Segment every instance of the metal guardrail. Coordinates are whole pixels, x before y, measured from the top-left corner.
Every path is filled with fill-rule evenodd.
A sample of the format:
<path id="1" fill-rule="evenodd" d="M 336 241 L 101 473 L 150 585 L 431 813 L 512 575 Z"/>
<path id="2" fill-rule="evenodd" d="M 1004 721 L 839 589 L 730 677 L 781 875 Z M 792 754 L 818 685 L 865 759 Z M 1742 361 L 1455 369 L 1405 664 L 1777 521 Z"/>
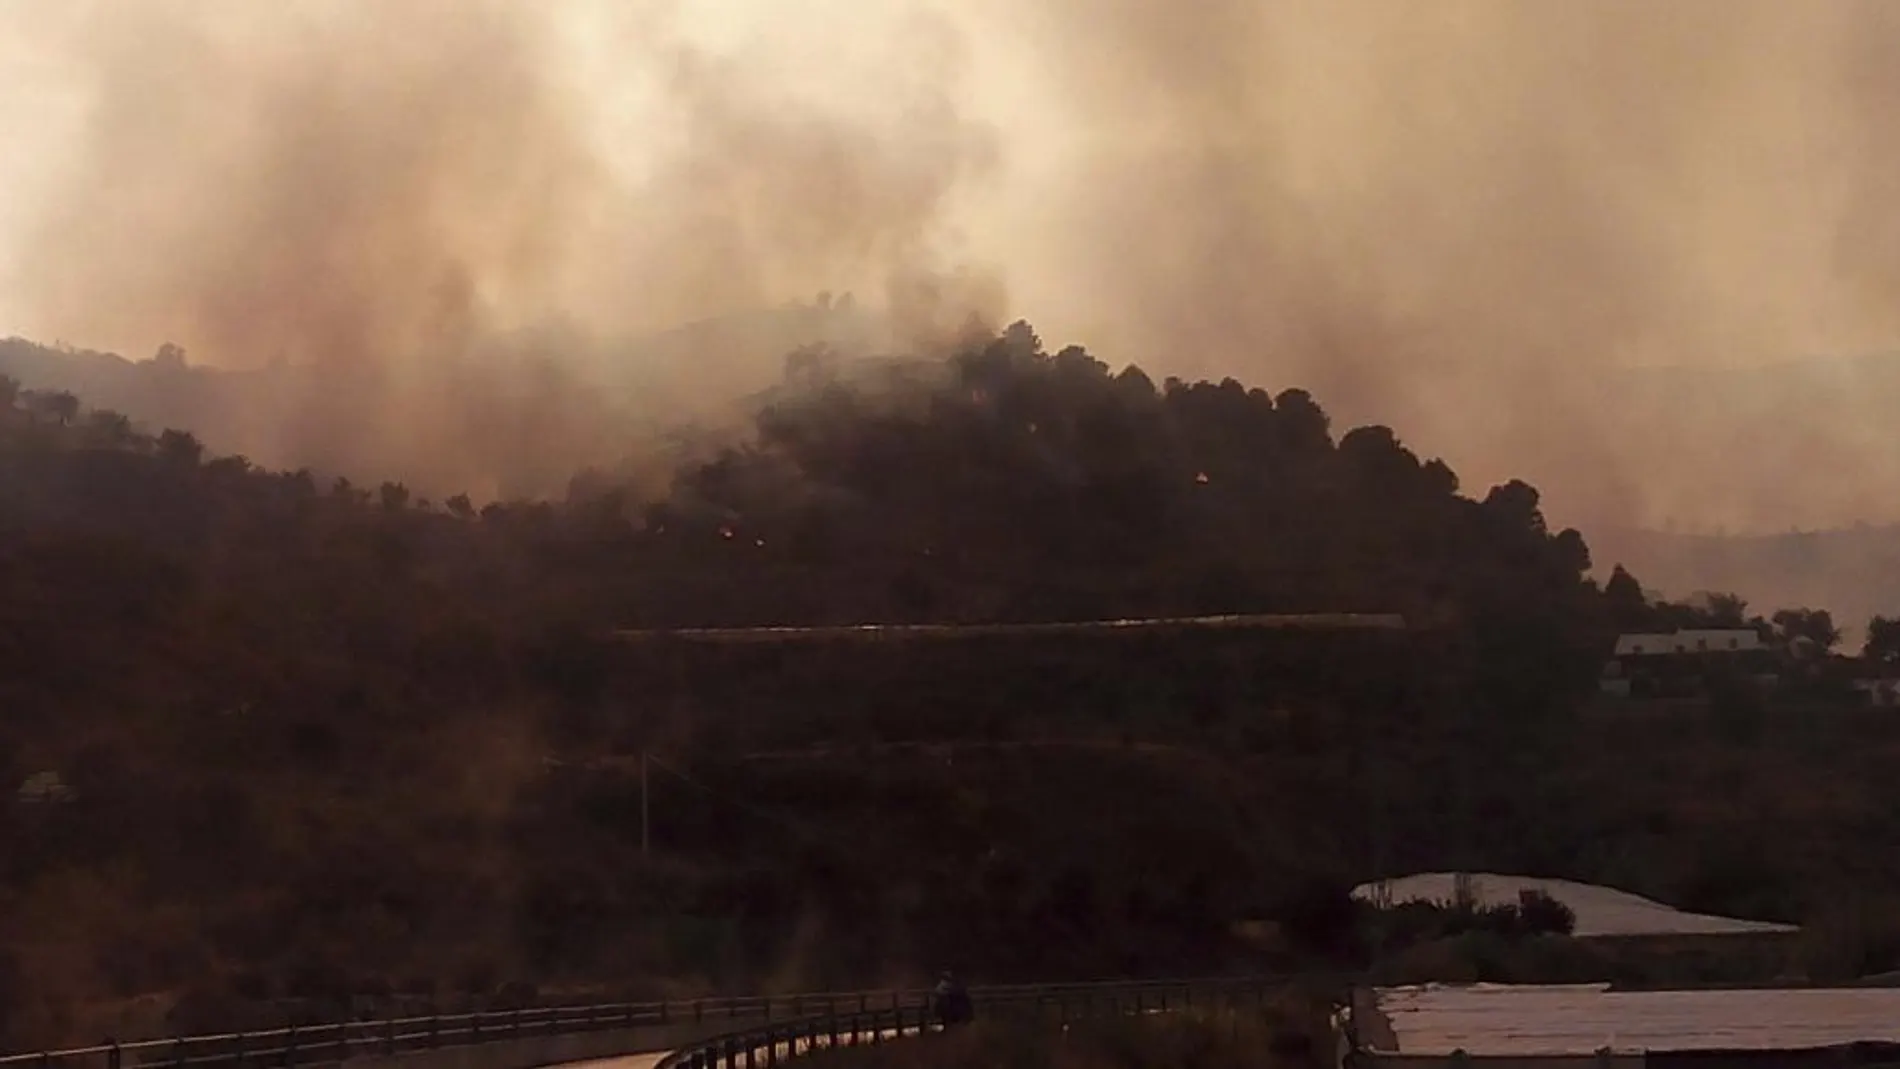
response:
<path id="1" fill-rule="evenodd" d="M 733 1022 L 732 1036 L 753 1034 L 762 1025 L 789 1025 L 817 1021 L 860 1022 L 860 1036 L 873 1019 L 917 1023 L 930 1002 L 927 990 L 886 990 L 551 1007 L 336 1022 L 262 1030 L 185 1036 L 0 1056 L 0 1069 L 284 1069 L 336 1065 L 355 1058 L 390 1057 L 427 1050 L 519 1039 Z M 1267 980 L 1116 981 L 972 988 L 971 997 L 976 1006 L 1055 1004 L 1067 1006 L 1177 1004 L 1221 990 L 1264 990 Z"/>
<path id="2" fill-rule="evenodd" d="M 659 1061 L 655 1069 L 766 1069 L 806 1054 L 877 1044 L 894 1039 L 944 1031 L 927 1000 L 919 1005 L 850 1010 L 752 1026 L 678 1048 Z M 1064 1023 L 1096 1017 L 1155 1013 L 1259 1003 L 1276 982 L 1273 978 L 1256 977 L 1234 979 L 1023 986 L 972 990 L 979 1017 L 1000 1013 L 1012 1017 L 1051 1018 Z"/>

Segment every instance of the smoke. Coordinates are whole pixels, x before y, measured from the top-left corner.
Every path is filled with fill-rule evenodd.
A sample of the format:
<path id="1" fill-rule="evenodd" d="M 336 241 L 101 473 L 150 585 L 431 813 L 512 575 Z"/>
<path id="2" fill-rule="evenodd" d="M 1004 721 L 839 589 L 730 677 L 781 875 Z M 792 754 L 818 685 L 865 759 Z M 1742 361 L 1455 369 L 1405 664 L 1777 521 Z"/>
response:
<path id="1" fill-rule="evenodd" d="M 1900 341 L 1900 226 L 1891 207 L 1900 191 L 1900 15 L 1880 0 L 1590 0 L 1580 3 L 1213 0 L 1168 11 L 1136 0 L 854 0 L 526 4 L 415 0 L 249 5 L 233 0 L 58 7 L 0 0 L 8 35 L 81 114 L 72 145 L 47 134 L 54 169 L 12 251 L 8 312 L 33 334 L 136 349 L 175 339 L 206 361 L 243 366 L 280 358 L 335 370 L 257 414 L 253 430 L 293 453 L 382 458 L 386 468 L 476 478 L 532 445 L 548 471 L 627 448 L 628 406 L 662 414 L 748 389 L 775 368 L 771 334 L 692 333 L 658 355 L 623 344 L 637 333 L 852 289 L 915 335 L 940 337 L 970 313 L 1029 316 L 1044 336 L 1154 371 L 1311 387 L 1341 421 L 1383 421 L 1478 484 L 1520 474 L 1540 485 L 1560 522 L 1762 529 L 1894 518 L 1900 455 L 1884 427 L 1899 393 L 1876 370 L 1806 361 L 1774 374 L 1736 370 L 1797 357 L 1885 349 Z M 522 370 L 492 340 L 558 315 L 573 331 Z M 601 379 L 638 386 L 624 404 Z"/>
<path id="2" fill-rule="evenodd" d="M 1810 407 L 1789 406 L 1788 391 L 1817 373 L 1812 363 L 1783 376 L 1737 376 L 1730 368 L 1815 354 L 1889 347 L 1899 335 L 1893 293 L 1900 233 L 1891 220 L 1900 135 L 1892 125 L 1900 25 L 1891 7 L 1876 3 L 1643 2 L 1210 3 L 1165 13 L 1151 5 L 1071 0 L 1043 7 L 1070 156 L 1061 173 L 1089 176 L 1052 204 L 1043 271 L 1011 277 L 1012 293 L 1029 308 L 1059 307 L 1099 350 L 1155 356 L 1168 370 L 1307 385 L 1344 418 L 1388 422 L 1421 449 L 1444 454 L 1473 482 L 1521 473 L 1548 489 L 1552 512 L 1565 521 L 1655 523 L 1671 518 L 1767 529 L 1856 518 L 1900 479 L 1883 420 L 1850 382 Z M 1639 367 L 1693 368 L 1662 386 Z M 1044 333 L 1065 333 L 1039 311 Z"/>
<path id="3" fill-rule="evenodd" d="M 38 334 L 148 350 L 169 339 L 203 362 L 236 367 L 287 364 L 315 370 L 255 404 L 231 438 L 267 457 L 494 493 L 547 491 L 583 463 L 616 459 L 632 448 L 635 417 L 679 403 L 679 391 L 621 402 L 594 389 L 633 332 L 781 304 L 828 288 L 897 289 L 899 311 L 915 320 L 953 311 L 916 299 L 919 277 L 955 276 L 936 256 L 934 220 L 953 190 L 984 167 L 991 146 L 955 109 L 952 65 L 887 89 L 881 113 L 799 98 L 754 45 L 713 53 L 684 33 L 669 5 L 528 5 L 497 0 L 350 0 L 257 5 L 238 0 L 93 4 L 57 18 L 24 7 L 0 13 L 83 76 L 61 88 L 83 101 L 75 143 L 13 251 L 12 293 Z M 700 358 L 688 370 L 697 397 L 733 393 L 760 369 Z"/>

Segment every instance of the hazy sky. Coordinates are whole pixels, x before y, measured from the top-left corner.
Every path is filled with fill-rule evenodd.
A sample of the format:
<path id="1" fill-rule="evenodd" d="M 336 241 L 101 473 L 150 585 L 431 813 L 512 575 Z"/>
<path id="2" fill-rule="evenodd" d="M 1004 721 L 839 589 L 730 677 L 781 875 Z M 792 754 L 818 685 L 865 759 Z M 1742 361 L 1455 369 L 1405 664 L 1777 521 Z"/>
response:
<path id="1" fill-rule="evenodd" d="M 1684 410 L 1662 420 L 1620 416 L 1608 373 L 1624 365 L 1729 366 L 1899 344 L 1900 6 L 1878 0 L 1208 0 L 1174 7 L 1143 0 L 681 0 L 658 2 L 443 0 L 164 0 L 76 3 L 0 0 L 0 266 L 0 330 L 141 354 L 171 338 L 205 361 L 252 365 L 276 356 L 384 362 L 422 390 L 439 355 L 482 331 L 557 314 L 610 335 L 845 288 L 876 298 L 892 279 L 962 271 L 989 314 L 1028 317 L 1051 344 L 1083 343 L 1114 364 L 1312 389 L 1343 419 L 1387 421 L 1425 453 L 1445 454 L 1472 484 L 1523 473 L 1546 488 L 1561 518 L 1752 528 L 1900 518 L 1900 481 L 1884 409 L 1820 408 L 1758 478 L 1735 476 L 1733 454 L 1708 443 L 1747 440 L 1746 412 Z"/>

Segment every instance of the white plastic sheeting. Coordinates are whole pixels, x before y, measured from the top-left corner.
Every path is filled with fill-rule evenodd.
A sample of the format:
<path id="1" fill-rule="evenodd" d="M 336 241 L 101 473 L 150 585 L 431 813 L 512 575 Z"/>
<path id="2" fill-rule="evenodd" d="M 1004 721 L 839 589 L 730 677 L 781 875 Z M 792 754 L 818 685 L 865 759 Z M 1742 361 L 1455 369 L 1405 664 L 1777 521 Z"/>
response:
<path id="1" fill-rule="evenodd" d="M 1795 931 L 1794 926 L 1682 912 L 1662 903 L 1611 888 L 1563 880 L 1480 873 L 1471 875 L 1476 900 L 1487 905 L 1516 904 L 1522 890 L 1540 889 L 1568 906 L 1576 916 L 1576 936 L 1703 935 Z M 1386 882 L 1393 904 L 1414 901 L 1452 902 L 1454 895 L 1455 873 L 1425 873 Z M 1372 901 L 1377 884 L 1366 884 L 1354 889 L 1354 897 Z"/>
<path id="2" fill-rule="evenodd" d="M 1610 991 L 1606 985 L 1431 985 L 1378 989 L 1373 1000 L 1397 1041 L 1398 1055 L 1446 1055 L 1461 1048 L 1474 1057 L 1586 1055 L 1606 1047 L 1617 1053 L 1705 1050 L 1775 1050 L 1826 1047 L 1862 1041 L 1900 1042 L 1900 988 Z"/>

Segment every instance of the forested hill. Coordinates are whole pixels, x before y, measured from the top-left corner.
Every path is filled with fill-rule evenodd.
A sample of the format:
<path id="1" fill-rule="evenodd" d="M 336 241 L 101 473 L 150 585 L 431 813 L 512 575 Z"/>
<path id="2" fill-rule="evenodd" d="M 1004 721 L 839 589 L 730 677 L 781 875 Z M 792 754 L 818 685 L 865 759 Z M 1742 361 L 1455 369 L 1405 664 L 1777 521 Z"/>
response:
<path id="1" fill-rule="evenodd" d="M 686 466 L 654 501 L 597 474 L 579 473 L 564 500 L 489 504 L 256 469 L 177 430 L 147 431 L 65 393 L 0 392 L 0 783 L 37 785 L 39 802 L 0 807 L 0 1034 L 26 1044 L 193 1026 L 186 1017 L 126 1022 L 146 994 L 192 992 L 227 1000 L 196 1025 L 228 1028 L 236 1000 L 376 993 L 409 976 L 423 992 L 481 994 L 512 977 L 573 990 L 639 981 L 748 987 L 795 958 L 801 983 L 867 984 L 893 963 L 958 959 L 1027 976 L 1206 967 L 1226 928 L 1309 875 L 1364 875 L 1349 748 L 1339 727 L 1262 718 L 1292 700 L 1250 647 L 1066 650 L 1061 674 L 1015 650 L 909 666 L 902 652 L 831 659 L 833 675 L 799 684 L 806 662 L 772 654 L 683 697 L 666 671 L 598 641 L 613 626 L 1088 619 L 1137 614 L 1328 610 L 1396 611 L 1433 628 L 1473 671 L 1467 696 L 1517 720 L 1584 689 L 1604 650 L 1604 610 L 1580 535 L 1545 530 L 1534 489 L 1516 482 L 1467 498 L 1446 465 L 1418 458 L 1381 426 L 1339 433 L 1305 392 L 1149 380 L 1070 349 L 1052 354 L 1021 324 L 942 360 L 844 361 L 817 349 L 795 354 L 744 443 Z M 1167 746 L 1015 754 L 984 762 L 718 772 L 757 746 L 808 746 L 848 738 L 856 708 L 891 741 L 955 735 L 968 709 L 988 733 L 1151 738 Z M 660 785 L 653 861 L 642 859 L 614 753 L 657 745 L 746 807 L 708 810 L 719 795 Z M 1423 793 L 1446 781 L 1439 759 L 1413 753 L 1404 771 Z M 1399 838 L 1425 867 L 1448 857 L 1430 831 Z M 774 806 L 823 833 L 810 841 L 756 817 Z M 604 769 L 570 784 L 561 768 Z"/>
<path id="2" fill-rule="evenodd" d="M 1145 613 L 1354 610 L 1403 612 L 1417 619 L 1538 630 L 1550 641 L 1596 643 L 1588 551 L 1577 531 L 1546 531 L 1536 490 L 1518 481 L 1466 498 L 1444 462 L 1419 460 L 1387 427 L 1361 427 L 1336 436 L 1321 405 L 1298 388 L 1272 395 L 1236 382 L 1155 384 L 1136 367 L 1117 373 L 1076 348 L 1049 355 L 1025 324 L 943 362 L 843 363 L 813 349 L 788 362 L 787 378 L 757 413 L 754 439 L 680 471 L 664 500 L 647 501 L 597 475 L 578 475 L 563 502 L 501 504 L 467 516 L 465 498 L 424 503 L 393 483 L 370 493 L 297 475 L 252 471 L 242 459 L 200 457 L 198 444 L 175 433 L 154 440 L 112 413 L 67 413 L 48 406 L 59 394 L 22 394 L 9 406 L 6 493 L 16 538 L 78 526 L 172 554 L 173 565 L 194 568 L 189 554 L 215 551 L 222 568 L 234 557 L 340 553 L 350 539 L 374 539 L 398 577 L 474 587 L 469 596 L 500 603 L 497 570 L 571 623 L 716 624 L 906 620 L 1070 619 Z"/>
<path id="3" fill-rule="evenodd" d="M 267 466 L 314 469 L 358 480 L 397 478 L 444 497 L 463 490 L 486 497 L 557 495 L 576 468 L 635 453 L 646 469 L 663 445 L 654 438 L 700 416 L 725 420 L 734 400 L 772 381 L 787 352 L 803 345 L 836 342 L 866 348 L 890 331 L 848 301 L 828 301 L 716 318 L 645 336 L 596 340 L 557 323 L 486 336 L 451 354 L 435 354 L 423 372 L 401 359 L 336 358 L 314 363 L 266 363 L 246 369 L 198 364 L 176 345 L 162 345 L 153 359 L 133 361 L 111 353 L 42 345 L 18 338 L 0 339 L 0 374 L 41 393 L 67 392 L 156 428 L 174 427 L 192 432 L 214 452 L 241 453 Z"/>

